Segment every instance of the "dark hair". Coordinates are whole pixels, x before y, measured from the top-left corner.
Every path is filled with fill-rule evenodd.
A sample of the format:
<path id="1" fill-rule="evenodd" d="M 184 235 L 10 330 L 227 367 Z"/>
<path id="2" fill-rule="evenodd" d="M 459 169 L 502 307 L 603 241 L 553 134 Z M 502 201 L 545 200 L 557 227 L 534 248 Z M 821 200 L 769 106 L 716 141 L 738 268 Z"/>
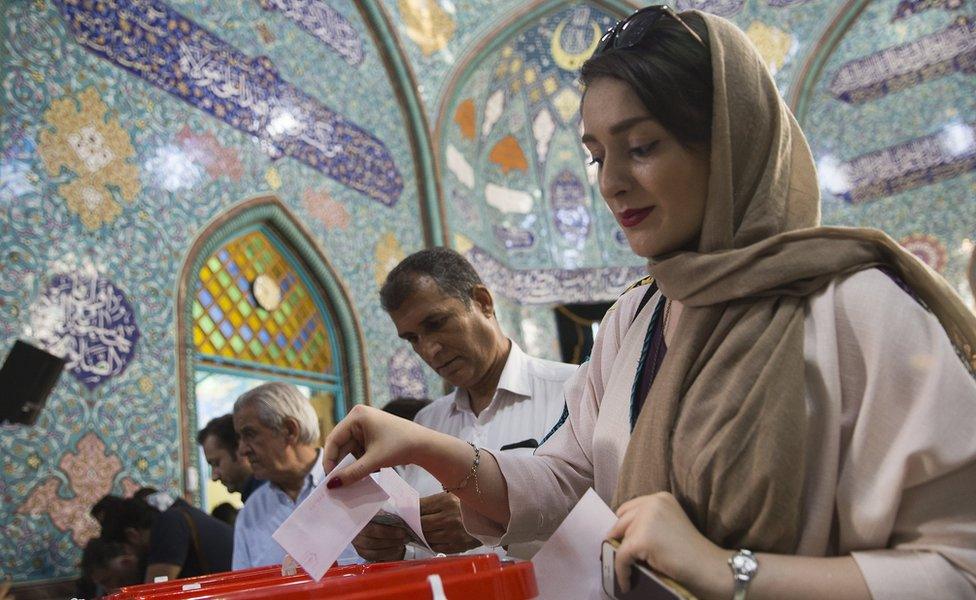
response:
<path id="1" fill-rule="evenodd" d="M 234 526 L 239 509 L 228 502 L 223 502 L 214 507 L 211 512 L 211 515 L 215 518 L 226 523 L 232 527 Z"/>
<path id="2" fill-rule="evenodd" d="M 472 265 L 459 252 L 443 247 L 435 247 L 416 252 L 403 260 L 390 271 L 380 291 L 381 306 L 388 312 L 398 309 L 402 304 L 416 289 L 418 279 L 425 276 L 432 279 L 443 293 L 461 300 L 466 307 L 470 307 L 472 291 L 475 287 L 484 284 Z"/>
<path id="3" fill-rule="evenodd" d="M 238 436 L 234 427 L 233 418 L 233 414 L 227 414 L 211 419 L 198 433 L 196 439 L 198 444 L 202 446 L 207 437 L 211 435 L 215 436 L 220 443 L 232 456 L 236 453 L 238 445 Z"/>
<path id="4" fill-rule="evenodd" d="M 685 146 L 708 144 L 711 138 L 713 94 L 711 60 L 707 27 L 701 16 L 690 11 L 680 14 L 682 20 L 702 38 L 704 47 L 674 18 L 665 16 L 655 23 L 640 42 L 631 47 L 609 49 L 588 59 L 581 67 L 580 81 L 584 89 L 598 79 L 605 77 L 615 78 L 629 85 L 655 120 Z"/>
<path id="5" fill-rule="evenodd" d="M 112 559 L 129 553 L 126 547 L 123 543 L 109 541 L 102 538 L 93 538 L 88 541 L 83 551 L 80 565 L 82 573 L 89 578 L 96 569 L 104 568 Z"/>
<path id="6" fill-rule="evenodd" d="M 432 401 L 429 399 L 418 399 L 412 398 L 398 397 L 389 401 L 382 409 L 384 411 L 405 419 L 412 421 L 420 410 L 427 406 Z"/>
<path id="7" fill-rule="evenodd" d="M 90 515 L 101 523 L 105 517 L 115 511 L 118 506 L 124 503 L 125 499 L 121 497 L 113 495 L 105 495 L 94 504 L 90 510 Z"/>
<path id="8" fill-rule="evenodd" d="M 102 524 L 102 531 L 101 536 L 105 541 L 122 543 L 127 541 L 125 532 L 127 528 L 142 529 L 150 529 L 160 512 L 139 498 L 128 498 L 114 506 L 112 512 L 105 514 Z"/>

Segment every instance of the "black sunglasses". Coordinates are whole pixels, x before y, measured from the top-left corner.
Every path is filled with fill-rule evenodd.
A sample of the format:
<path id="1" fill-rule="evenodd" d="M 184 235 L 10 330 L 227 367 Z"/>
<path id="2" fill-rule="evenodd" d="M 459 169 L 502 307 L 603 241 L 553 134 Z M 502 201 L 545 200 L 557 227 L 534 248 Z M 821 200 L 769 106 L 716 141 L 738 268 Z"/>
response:
<path id="1" fill-rule="evenodd" d="M 678 22 L 704 47 L 704 43 L 700 36 L 685 23 L 668 5 L 655 5 L 643 8 L 636 11 L 628 17 L 619 21 L 604 33 L 593 54 L 599 54 L 610 49 L 630 48 L 641 42 L 648 31 L 665 16 L 669 16 Z"/>

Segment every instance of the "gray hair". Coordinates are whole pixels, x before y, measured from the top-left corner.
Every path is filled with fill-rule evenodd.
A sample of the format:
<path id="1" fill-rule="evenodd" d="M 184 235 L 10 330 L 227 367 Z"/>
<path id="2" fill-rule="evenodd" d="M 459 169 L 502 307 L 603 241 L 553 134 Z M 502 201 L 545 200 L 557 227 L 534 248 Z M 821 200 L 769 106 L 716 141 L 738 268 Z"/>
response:
<path id="1" fill-rule="evenodd" d="M 235 413 L 245 406 L 250 405 L 256 406 L 259 420 L 264 426 L 277 430 L 283 428 L 285 419 L 290 418 L 295 419 L 299 426 L 298 442 L 309 445 L 317 445 L 320 437 L 320 431 L 318 417 L 308 399 L 293 384 L 282 382 L 270 382 L 261 385 L 243 394 L 235 401 L 234 408 Z"/>
<path id="2" fill-rule="evenodd" d="M 419 251 L 407 257 L 390 271 L 380 291 L 381 306 L 388 312 L 398 309 L 406 299 L 416 291 L 418 281 L 423 277 L 430 277 L 444 294 L 458 299 L 467 307 L 471 307 L 472 291 L 477 285 L 484 285 L 482 280 L 466 258 L 454 250 L 443 247 L 434 247 Z"/>

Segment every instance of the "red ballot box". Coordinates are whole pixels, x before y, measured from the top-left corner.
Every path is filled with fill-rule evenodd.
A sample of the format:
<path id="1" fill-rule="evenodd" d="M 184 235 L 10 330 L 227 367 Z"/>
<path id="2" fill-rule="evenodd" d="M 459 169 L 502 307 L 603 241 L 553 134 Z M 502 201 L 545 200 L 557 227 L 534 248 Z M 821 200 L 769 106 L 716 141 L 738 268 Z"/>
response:
<path id="1" fill-rule="evenodd" d="M 282 576 L 280 566 L 265 567 L 128 587 L 110 596 L 110 600 L 250 600 L 269 598 L 284 600 L 300 600 L 326 597 L 339 600 L 395 599 L 416 600 L 446 599 L 497 600 L 529 600 L 537 597 L 538 593 L 531 562 L 502 561 L 493 553 L 421 560 L 332 567 L 318 583 L 301 570 L 296 575 Z M 443 588 L 444 596 L 434 595 L 436 588 Z M 440 580 L 431 582 L 431 575 Z"/>

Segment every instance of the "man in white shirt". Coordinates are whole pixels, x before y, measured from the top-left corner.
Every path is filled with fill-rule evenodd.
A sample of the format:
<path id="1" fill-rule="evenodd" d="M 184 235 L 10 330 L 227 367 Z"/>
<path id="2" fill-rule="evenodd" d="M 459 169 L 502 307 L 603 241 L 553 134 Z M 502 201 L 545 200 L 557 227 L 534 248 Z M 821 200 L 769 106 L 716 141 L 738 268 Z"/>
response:
<path id="1" fill-rule="evenodd" d="M 417 414 L 415 422 L 493 451 L 531 453 L 560 419 L 564 406 L 562 384 L 577 367 L 528 356 L 503 333 L 495 316 L 493 297 L 466 258 L 447 248 L 431 248 L 410 255 L 390 272 L 380 292 L 381 302 L 393 321 L 398 333 L 430 367 L 455 387 L 455 391 L 434 401 Z M 457 498 L 443 489 L 427 472 L 413 465 L 406 467 L 405 479 L 421 493 L 421 523 L 427 540 L 436 552 L 457 553 L 480 547 L 480 542 L 468 535 L 462 525 Z M 387 561 L 414 557 L 406 548 L 404 530 L 375 523 L 368 525 L 352 543 L 360 555 L 370 561 Z"/>
<path id="2" fill-rule="evenodd" d="M 250 462 L 254 476 L 268 482 L 253 492 L 235 522 L 232 566 L 234 570 L 282 563 L 285 550 L 272 538 L 272 534 L 326 477 L 319 445 L 320 433 L 317 416 L 308 399 L 291 383 L 271 382 L 259 386 L 241 395 L 235 402 L 233 414 L 234 425 L 239 437 L 238 452 Z M 340 557 L 339 562 L 361 562 L 350 546 Z"/>

